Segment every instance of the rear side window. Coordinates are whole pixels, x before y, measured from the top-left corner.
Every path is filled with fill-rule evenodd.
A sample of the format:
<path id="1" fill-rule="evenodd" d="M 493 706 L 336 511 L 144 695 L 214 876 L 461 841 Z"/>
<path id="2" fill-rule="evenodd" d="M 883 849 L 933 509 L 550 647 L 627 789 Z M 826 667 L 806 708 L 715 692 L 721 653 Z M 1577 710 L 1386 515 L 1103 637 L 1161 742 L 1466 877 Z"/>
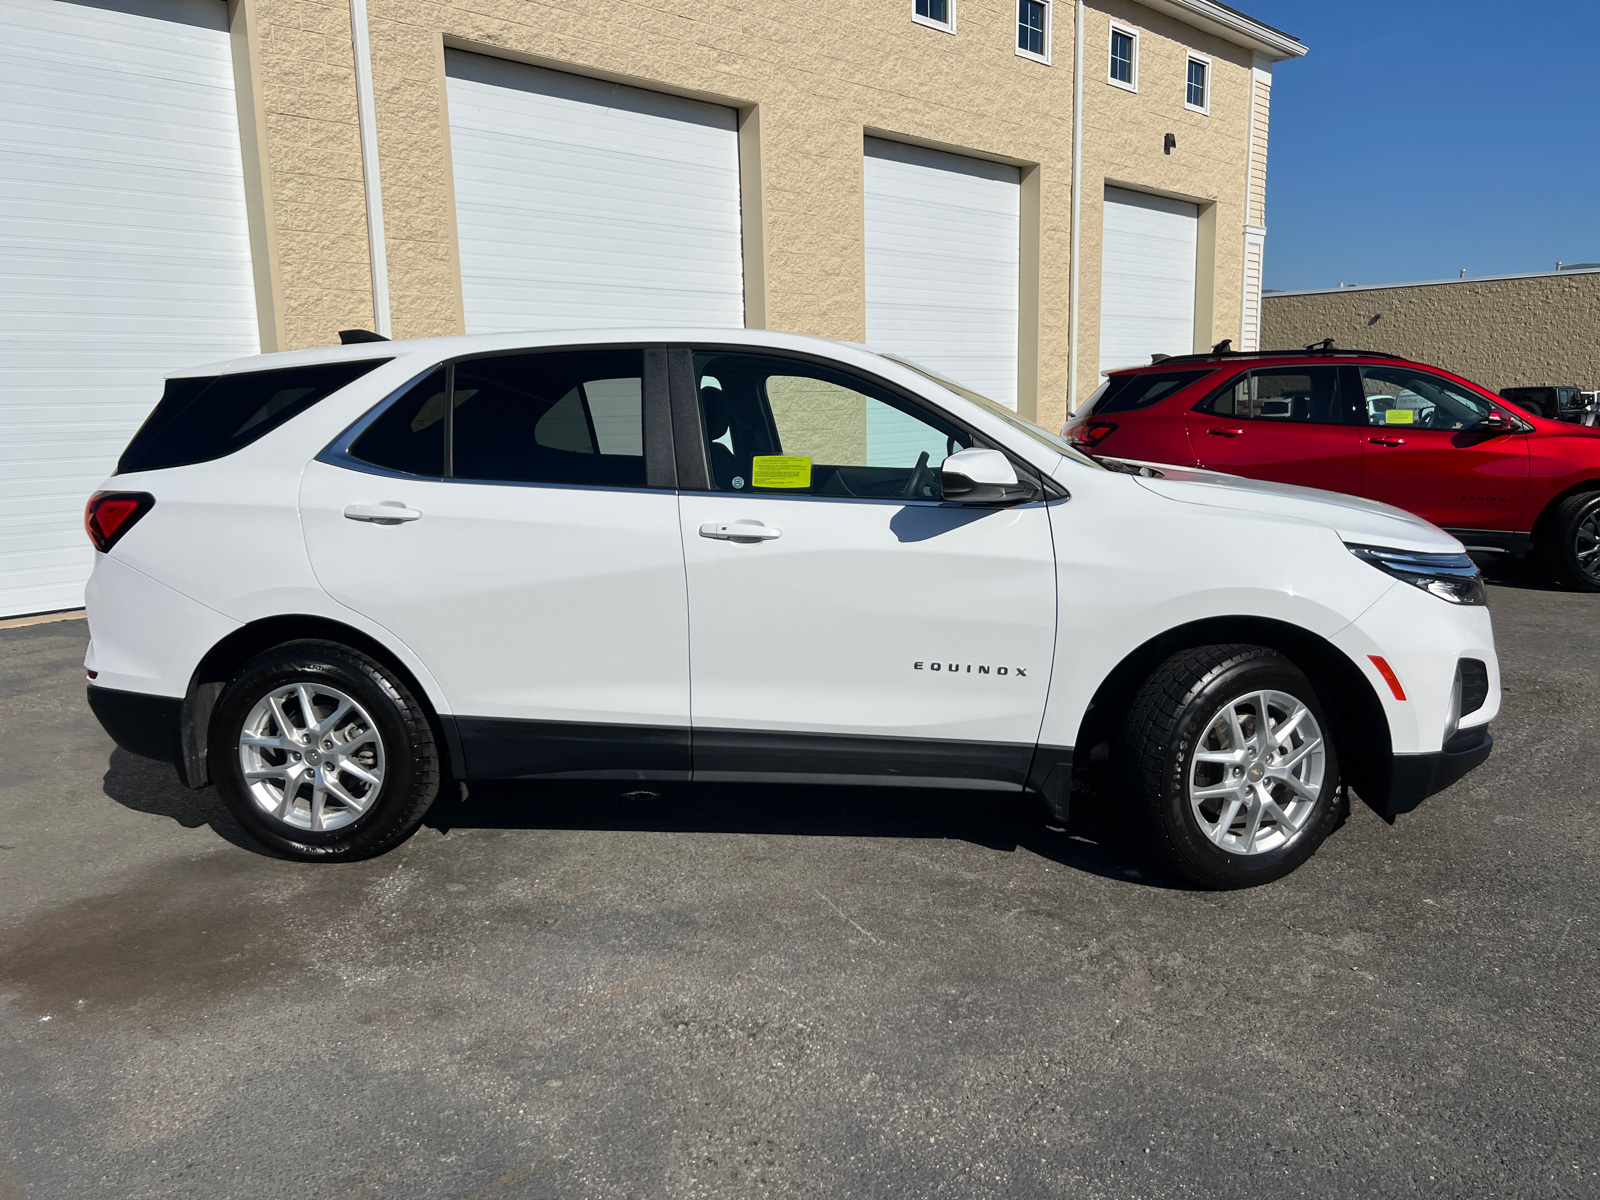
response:
<path id="1" fill-rule="evenodd" d="M 1093 415 L 1133 411 L 1155 405 L 1210 374 L 1210 369 L 1179 372 L 1140 374 L 1112 377 L 1106 391 L 1092 408 Z"/>
<path id="2" fill-rule="evenodd" d="M 1298 424 L 1356 424 L 1350 397 L 1341 386 L 1343 372 L 1338 366 L 1310 365 L 1256 370 L 1239 377 L 1198 409 L 1220 416 Z"/>
<path id="3" fill-rule="evenodd" d="M 350 446 L 349 455 L 370 464 L 413 475 L 439 477 L 446 475 L 447 371 L 441 366 L 414 383 L 385 410 Z"/>
<path id="4" fill-rule="evenodd" d="M 132 439 L 118 462 L 118 473 L 142 472 L 210 461 L 235 453 L 390 359 L 381 359 L 286 368 L 268 371 L 169 380 L 160 402 Z"/>
<path id="5" fill-rule="evenodd" d="M 451 476 L 465 480 L 637 487 L 646 487 L 642 413 L 643 353 L 639 349 L 518 354 L 459 362 L 455 367 L 449 432 Z"/>

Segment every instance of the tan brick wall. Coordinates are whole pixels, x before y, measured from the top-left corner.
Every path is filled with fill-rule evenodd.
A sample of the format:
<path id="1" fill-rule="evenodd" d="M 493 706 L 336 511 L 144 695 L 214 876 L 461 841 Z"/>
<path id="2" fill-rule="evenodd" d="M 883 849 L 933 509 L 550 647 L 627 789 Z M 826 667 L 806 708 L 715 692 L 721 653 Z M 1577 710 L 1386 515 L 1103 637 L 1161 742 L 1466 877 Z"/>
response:
<path id="1" fill-rule="evenodd" d="M 1202 206 L 1201 292 L 1210 291 L 1209 315 L 1203 298 L 1197 309 L 1195 347 L 1203 350 L 1222 338 L 1239 338 L 1253 59 L 1251 52 L 1131 2 L 1104 2 L 1089 9 L 1085 39 L 1084 178 L 1079 365 L 1079 399 L 1086 397 L 1099 384 L 1101 232 L 1106 184 L 1171 195 Z M 1139 30 L 1138 94 L 1108 83 L 1111 20 Z M 1184 108 L 1187 54 L 1191 49 L 1213 58 L 1209 117 Z M 1207 225 L 1213 232 L 1214 262 L 1206 263 Z M 1178 146 L 1169 156 L 1163 149 L 1165 134 L 1174 133 Z"/>
<path id="2" fill-rule="evenodd" d="M 1577 385 L 1589 391 L 1600 387 L 1600 272 L 1514 279 L 1453 282 L 1444 284 L 1265 297 L 1264 346 L 1290 349 L 1332 336 L 1340 346 L 1387 351 L 1448 369 L 1493 390 L 1514 386 Z"/>
<path id="3" fill-rule="evenodd" d="M 270 172 L 283 316 L 283 349 L 334 342 L 339 328 L 371 327 L 373 318 L 370 268 L 348 3 L 337 0 L 252 0 L 268 166 Z"/>
<path id="4" fill-rule="evenodd" d="M 1036 167 L 1029 175 L 1037 224 L 1022 240 L 1038 252 L 1037 305 L 1025 305 L 1022 343 L 1039 361 L 1021 364 L 1025 393 L 1033 380 L 1042 424 L 1060 424 L 1067 392 L 1072 119 L 1072 4 L 1056 0 L 1052 67 L 1016 56 L 1014 0 L 959 0 L 957 36 L 912 23 L 911 0 L 563 0 L 368 0 L 393 324 L 396 336 L 442 335 L 462 329 L 442 47 L 475 50 L 721 102 L 759 115 L 741 149 L 760 153 L 761 197 L 745 197 L 746 217 L 760 220 L 764 263 L 747 263 L 747 284 L 763 288 L 751 310 L 770 327 L 860 341 L 865 327 L 862 185 L 863 136 L 870 132 Z M 1185 196 L 1217 208 L 1211 327 L 1199 340 L 1237 334 L 1248 146 L 1250 53 L 1139 6 L 1118 0 L 1090 9 L 1086 64 L 1082 386 L 1097 380 L 1099 228 L 1104 181 Z M 249 0 L 255 6 L 287 347 L 329 343 L 341 326 L 370 326 L 372 314 L 348 7 L 342 0 Z M 1132 96 L 1105 85 L 1108 12 L 1143 29 L 1140 95 Z M 1183 107 L 1186 45 L 1214 57 L 1211 117 Z M 1178 152 L 1162 154 L 1162 134 L 1177 134 Z"/>

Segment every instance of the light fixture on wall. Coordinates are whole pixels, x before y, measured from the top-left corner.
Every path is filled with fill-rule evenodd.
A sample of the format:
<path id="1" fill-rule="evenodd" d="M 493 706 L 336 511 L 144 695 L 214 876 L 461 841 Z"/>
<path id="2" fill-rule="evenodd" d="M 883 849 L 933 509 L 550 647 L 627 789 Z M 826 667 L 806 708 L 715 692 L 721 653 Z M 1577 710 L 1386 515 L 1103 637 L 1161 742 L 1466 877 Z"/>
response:
<path id="1" fill-rule="evenodd" d="M 1177 145 L 1175 134 L 1168 132 L 1164 138 L 1164 153 L 1170 155 Z"/>

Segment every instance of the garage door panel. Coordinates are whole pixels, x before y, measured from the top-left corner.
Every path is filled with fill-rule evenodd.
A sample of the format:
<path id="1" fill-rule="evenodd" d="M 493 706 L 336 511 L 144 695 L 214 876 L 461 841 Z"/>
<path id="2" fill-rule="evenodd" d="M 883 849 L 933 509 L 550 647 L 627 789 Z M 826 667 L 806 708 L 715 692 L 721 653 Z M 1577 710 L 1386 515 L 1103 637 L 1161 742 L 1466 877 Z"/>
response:
<path id="1" fill-rule="evenodd" d="M 1198 209 L 1194 204 L 1115 188 L 1106 188 L 1103 224 L 1101 331 L 1100 361 L 1102 370 L 1148 363 L 1152 354 L 1188 354 L 1194 349 L 1195 295 L 1198 242 Z"/>
<path id="2" fill-rule="evenodd" d="M 867 307 L 867 341 L 876 348 L 902 353 L 1012 407 L 1016 405 L 1020 267 L 1020 173 L 1014 168 L 937 151 L 867 138 L 864 164 Z"/>
<path id="3" fill-rule="evenodd" d="M 743 325 L 743 276 L 736 114 L 725 107 L 453 51 L 447 53 L 451 134 L 464 297 L 469 333 L 625 323 Z"/>
<path id="4" fill-rule="evenodd" d="M 220 0 L 137 0 L 102 6 L 47 0 L 0 0 L 0 440 L 0 615 L 79 604 L 92 557 L 81 529 L 82 505 L 160 395 L 164 373 L 256 352 L 258 335 L 226 7 Z"/>

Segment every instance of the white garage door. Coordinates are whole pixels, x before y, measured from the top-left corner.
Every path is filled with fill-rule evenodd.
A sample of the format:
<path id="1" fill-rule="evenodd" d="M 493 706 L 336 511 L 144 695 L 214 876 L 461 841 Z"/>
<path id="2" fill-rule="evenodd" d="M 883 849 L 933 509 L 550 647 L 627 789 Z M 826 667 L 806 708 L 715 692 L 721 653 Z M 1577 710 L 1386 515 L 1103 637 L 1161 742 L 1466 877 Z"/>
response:
<path id="1" fill-rule="evenodd" d="M 109 474 L 119 453 L 160 395 L 164 372 L 257 351 L 258 340 L 226 8 L 221 0 L 134 0 L 126 9 L 42 0 L 0 0 L 0 616 L 76 606 L 93 559 L 80 521 L 86 497 Z"/>
<path id="2" fill-rule="evenodd" d="M 466 329 L 470 333 L 643 324 L 744 325 L 738 148 L 735 110 L 483 56 L 447 51 L 448 98 Z"/>
<path id="3" fill-rule="evenodd" d="M 1116 188 L 1107 188 L 1104 208 L 1100 362 L 1102 370 L 1149 363 L 1152 354 L 1186 354 L 1194 352 L 1196 270 L 1198 243 L 1198 208 L 1193 204 Z"/>
<path id="4" fill-rule="evenodd" d="M 1016 168 L 933 150 L 869 138 L 865 148 L 866 341 L 877 349 L 903 354 L 1015 409 L 1017 401 L 1020 242 L 1020 175 Z"/>

